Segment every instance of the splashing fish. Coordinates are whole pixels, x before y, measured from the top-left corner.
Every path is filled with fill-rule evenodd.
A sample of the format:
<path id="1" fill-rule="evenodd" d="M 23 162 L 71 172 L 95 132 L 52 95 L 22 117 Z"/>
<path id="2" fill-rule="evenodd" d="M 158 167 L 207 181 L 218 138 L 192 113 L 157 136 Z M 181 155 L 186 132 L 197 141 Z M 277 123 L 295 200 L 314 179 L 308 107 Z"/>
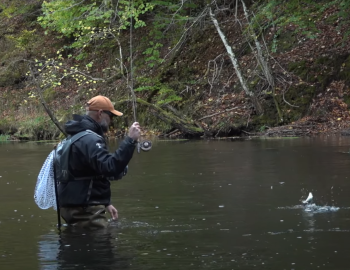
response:
<path id="1" fill-rule="evenodd" d="M 313 196 L 311 192 L 309 192 L 309 194 L 306 200 L 302 201 L 303 204 L 308 204 L 312 202 L 313 198 Z"/>

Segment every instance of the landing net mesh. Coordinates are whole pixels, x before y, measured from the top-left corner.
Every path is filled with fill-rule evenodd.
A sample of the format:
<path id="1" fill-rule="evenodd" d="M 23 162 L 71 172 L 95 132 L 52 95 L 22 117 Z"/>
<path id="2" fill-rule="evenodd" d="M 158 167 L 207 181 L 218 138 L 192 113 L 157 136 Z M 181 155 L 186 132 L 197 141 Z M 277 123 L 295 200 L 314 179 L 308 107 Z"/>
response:
<path id="1" fill-rule="evenodd" d="M 39 208 L 43 209 L 47 209 L 53 207 L 55 211 L 57 209 L 55 192 L 54 169 L 54 149 L 49 155 L 45 161 L 42 167 L 38 176 L 36 185 L 34 193 L 34 199 Z"/>

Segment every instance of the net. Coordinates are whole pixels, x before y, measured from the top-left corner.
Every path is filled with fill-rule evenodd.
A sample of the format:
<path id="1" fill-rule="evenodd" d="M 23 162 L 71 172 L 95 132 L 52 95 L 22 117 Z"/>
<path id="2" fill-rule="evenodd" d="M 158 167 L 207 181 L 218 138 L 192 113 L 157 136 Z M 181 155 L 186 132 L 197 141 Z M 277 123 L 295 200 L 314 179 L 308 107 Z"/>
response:
<path id="1" fill-rule="evenodd" d="M 43 209 L 47 209 L 53 207 L 55 211 L 57 209 L 55 192 L 54 169 L 54 149 L 49 155 L 45 161 L 39 173 L 34 193 L 34 199 L 39 208 Z"/>

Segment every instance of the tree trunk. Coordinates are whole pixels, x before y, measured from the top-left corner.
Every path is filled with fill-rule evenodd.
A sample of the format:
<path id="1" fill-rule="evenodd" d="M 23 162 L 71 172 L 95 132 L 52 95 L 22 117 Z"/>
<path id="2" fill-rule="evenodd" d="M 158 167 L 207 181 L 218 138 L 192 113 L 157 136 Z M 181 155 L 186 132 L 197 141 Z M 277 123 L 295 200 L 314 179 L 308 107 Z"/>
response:
<path id="1" fill-rule="evenodd" d="M 282 114 L 275 94 L 275 83 L 274 78 L 272 74 L 271 69 L 269 64 L 266 60 L 263 53 L 262 46 L 259 41 L 256 35 L 254 30 L 251 26 L 250 22 L 247 8 L 244 1 L 242 0 L 241 1 L 243 8 L 244 13 L 248 24 L 248 29 L 251 36 L 252 37 L 253 37 L 256 49 L 256 53 L 254 53 L 259 65 L 260 66 L 265 77 L 268 82 L 270 88 L 272 92 L 273 98 L 275 105 L 280 121 L 284 121 L 283 120 Z"/>
<path id="2" fill-rule="evenodd" d="M 241 70 L 239 63 L 235 55 L 232 50 L 231 46 L 228 43 L 226 37 L 222 31 L 221 30 L 219 24 L 212 11 L 210 7 L 209 9 L 210 17 L 213 22 L 220 37 L 225 47 L 233 65 L 237 76 L 243 89 L 245 92 L 251 99 L 253 103 L 254 107 L 258 114 L 262 114 L 262 108 L 259 102 L 254 93 L 250 90 L 242 73 Z"/>

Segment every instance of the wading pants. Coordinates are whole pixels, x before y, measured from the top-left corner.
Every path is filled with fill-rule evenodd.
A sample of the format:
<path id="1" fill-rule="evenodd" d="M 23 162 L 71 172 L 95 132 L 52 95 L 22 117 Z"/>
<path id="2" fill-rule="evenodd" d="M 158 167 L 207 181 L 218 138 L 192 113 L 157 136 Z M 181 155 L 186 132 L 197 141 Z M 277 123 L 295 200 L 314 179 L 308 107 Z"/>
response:
<path id="1" fill-rule="evenodd" d="M 103 205 L 94 205 L 96 206 L 78 207 L 61 207 L 61 217 L 65 220 L 67 224 L 78 227 L 89 228 L 106 228 L 108 225 L 108 220 L 106 216 L 106 207 Z"/>

